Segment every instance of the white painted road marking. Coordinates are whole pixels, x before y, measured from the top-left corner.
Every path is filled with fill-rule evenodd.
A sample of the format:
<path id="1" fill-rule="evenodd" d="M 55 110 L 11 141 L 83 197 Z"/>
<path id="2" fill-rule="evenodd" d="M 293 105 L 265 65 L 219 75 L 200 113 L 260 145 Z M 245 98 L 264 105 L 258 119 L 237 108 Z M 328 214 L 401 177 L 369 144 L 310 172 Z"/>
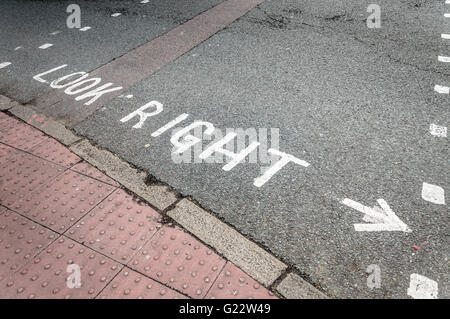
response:
<path id="1" fill-rule="evenodd" d="M 450 88 L 445 86 L 437 85 L 435 85 L 434 89 L 437 93 L 444 94 L 449 94 L 450 92 Z"/>
<path id="2" fill-rule="evenodd" d="M 88 30 L 92 28 L 89 26 L 85 26 L 87 27 L 80 28 L 79 31 L 83 31 L 83 32 Z"/>
<path id="3" fill-rule="evenodd" d="M 183 113 L 175 119 L 167 123 L 167 124 L 160 128 L 156 131 L 151 134 L 152 137 L 157 137 L 165 132 L 179 123 L 183 121 L 189 116 L 187 113 Z"/>
<path id="4" fill-rule="evenodd" d="M 438 56 L 438 61 L 446 63 L 449 63 L 450 61 L 450 57 L 446 56 Z"/>
<path id="5" fill-rule="evenodd" d="M 140 2 L 143 4 L 145 4 L 149 2 L 149 0 L 144 0 Z"/>
<path id="6" fill-rule="evenodd" d="M 441 38 L 444 39 L 450 39 L 450 34 L 441 34 Z"/>
<path id="7" fill-rule="evenodd" d="M 117 17 L 121 15 L 121 13 L 115 13 L 111 15 L 113 17 Z"/>
<path id="8" fill-rule="evenodd" d="M 449 18 L 450 18 L 450 13 L 446 13 L 445 12 L 444 17 Z"/>
<path id="9" fill-rule="evenodd" d="M 410 296 L 415 299 L 438 299 L 438 284 L 437 282 L 426 277 L 418 274 L 410 274 L 410 284 L 407 293 Z"/>
<path id="10" fill-rule="evenodd" d="M 363 219 L 371 224 L 354 224 L 355 231 L 394 231 L 411 232 L 411 229 L 396 216 L 384 199 L 378 199 L 377 202 L 381 206 L 382 210 L 377 207 L 371 208 L 363 205 L 350 199 L 346 198 L 341 202 L 347 206 L 361 212 L 365 215 Z"/>
<path id="11" fill-rule="evenodd" d="M 23 48 L 22 46 L 19 46 L 14 49 L 15 51 L 19 50 Z"/>
<path id="12" fill-rule="evenodd" d="M 51 33 L 49 34 L 51 35 L 55 35 L 60 33 L 62 31 L 57 30 L 59 31 L 55 31 Z"/>
<path id="13" fill-rule="evenodd" d="M 431 184 L 425 183 L 424 181 L 422 189 L 422 198 L 426 201 L 428 201 L 436 204 L 445 205 L 445 192 L 443 188 L 439 186 Z"/>
<path id="14" fill-rule="evenodd" d="M 12 62 L 2 62 L 4 63 L 0 63 L 0 69 L 4 68 L 12 64 L 10 63 Z"/>
<path id="15" fill-rule="evenodd" d="M 39 49 L 45 49 L 49 48 L 53 46 L 54 45 L 50 43 L 46 43 L 44 44 L 40 46 L 39 45 Z"/>
<path id="16" fill-rule="evenodd" d="M 439 137 L 447 137 L 447 127 L 441 126 L 434 124 L 430 124 L 430 126 L 429 130 L 432 135 Z"/>

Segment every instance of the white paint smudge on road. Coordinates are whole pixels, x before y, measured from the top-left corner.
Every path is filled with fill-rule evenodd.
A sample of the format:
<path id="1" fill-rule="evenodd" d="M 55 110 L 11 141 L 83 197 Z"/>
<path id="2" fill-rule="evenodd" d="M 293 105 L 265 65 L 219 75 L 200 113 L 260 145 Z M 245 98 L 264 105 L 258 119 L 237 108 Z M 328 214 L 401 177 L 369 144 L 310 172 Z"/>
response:
<path id="1" fill-rule="evenodd" d="M 50 43 L 46 43 L 44 44 L 40 46 L 39 45 L 39 49 L 47 49 L 53 46 L 54 45 Z"/>
<path id="2" fill-rule="evenodd" d="M 425 183 L 424 181 L 422 189 L 422 198 L 426 201 L 437 204 L 444 205 L 445 205 L 445 192 L 443 188 L 439 186 L 431 184 Z"/>
<path id="3" fill-rule="evenodd" d="M 121 15 L 121 13 L 115 13 L 111 15 L 113 17 L 117 17 Z"/>
<path id="4" fill-rule="evenodd" d="M 438 56 L 438 61 L 440 62 L 449 63 L 450 61 L 450 57 L 444 56 Z"/>
<path id="5" fill-rule="evenodd" d="M 447 127 L 441 126 L 434 124 L 430 124 L 430 128 L 429 129 L 430 133 L 434 136 L 441 137 L 447 137 Z"/>
<path id="6" fill-rule="evenodd" d="M 438 284 L 437 282 L 426 277 L 418 274 L 410 274 L 410 284 L 407 293 L 410 296 L 415 299 L 438 299 Z"/>
<path id="7" fill-rule="evenodd" d="M 435 85 L 434 90 L 436 92 L 442 94 L 449 94 L 450 92 L 450 88 L 445 86 L 437 85 Z"/>

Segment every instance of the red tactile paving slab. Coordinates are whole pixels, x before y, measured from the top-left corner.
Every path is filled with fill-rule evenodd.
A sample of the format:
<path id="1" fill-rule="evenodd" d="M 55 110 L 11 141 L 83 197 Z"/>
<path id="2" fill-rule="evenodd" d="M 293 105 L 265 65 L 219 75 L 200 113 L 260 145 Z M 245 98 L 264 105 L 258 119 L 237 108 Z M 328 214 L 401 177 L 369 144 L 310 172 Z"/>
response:
<path id="1" fill-rule="evenodd" d="M 5 212 L 7 208 L 6 207 L 0 206 L 0 215 L 4 212 Z"/>
<path id="2" fill-rule="evenodd" d="M 2 112 L 0 112 L 0 132 L 6 132 L 15 126 L 24 125 L 24 124 L 17 120 L 12 117 L 9 116 Z"/>
<path id="3" fill-rule="evenodd" d="M 0 135 L 0 142 L 4 143 L 10 146 L 12 146 L 21 150 L 28 151 L 34 147 L 38 144 L 44 141 L 45 137 L 41 132 L 28 125 L 20 123 L 10 127 Z"/>
<path id="4" fill-rule="evenodd" d="M 223 267 L 226 261 L 188 234 L 184 233 L 181 229 L 177 228 L 164 227 L 138 252 L 128 265 L 132 268 L 154 279 L 178 290 L 194 298 L 203 298 L 209 289 Z"/>
<path id="5" fill-rule="evenodd" d="M 81 162 L 72 167 L 71 170 L 75 171 L 88 176 L 117 187 L 119 186 L 119 184 L 109 177 L 104 174 L 100 171 L 88 163 L 86 162 Z"/>
<path id="6" fill-rule="evenodd" d="M 65 237 L 61 237 L 38 255 L 29 263 L 11 277 L 4 280 L 0 283 L 1 287 L 0 292 L 2 298 L 40 298 L 51 299 L 74 298 L 78 299 L 83 298 L 94 298 L 121 269 L 121 265 L 106 257 Z M 70 268 L 78 266 L 80 282 L 80 286 L 76 286 L 75 276 L 77 275 L 77 271 Z"/>
<path id="7" fill-rule="evenodd" d="M 228 261 L 227 263 L 205 298 L 210 299 L 277 299 L 277 297 L 271 292 L 264 287 L 260 285 L 254 280 L 237 267 Z"/>
<path id="8" fill-rule="evenodd" d="M 54 177 L 60 174 L 64 171 L 64 168 L 26 153 L 16 154 L 9 162 L 0 165 L 0 204 L 8 207 L 12 207 L 12 204 L 21 198 L 23 198 L 37 188 L 42 186 Z"/>
<path id="9" fill-rule="evenodd" d="M 7 162 L 13 158 L 16 155 L 21 153 L 22 152 L 18 150 L 4 144 L 0 143 L 0 164 L 6 163 Z"/>
<path id="10" fill-rule="evenodd" d="M 76 155 L 72 153 L 69 149 L 65 147 L 55 140 L 51 138 L 45 137 L 44 141 L 32 148 L 29 152 L 39 157 L 68 168 L 78 163 L 81 159 Z"/>
<path id="11" fill-rule="evenodd" d="M 68 170 L 40 189 L 13 204 L 12 209 L 39 223 L 44 225 L 60 233 L 65 231 L 74 224 L 111 193 L 115 188 L 112 186 Z"/>
<path id="12" fill-rule="evenodd" d="M 24 265 L 52 242 L 56 239 L 57 235 L 53 232 L 11 211 L 7 211 L 0 215 L 0 282 L 7 277 L 11 275 Z M 2 296 L 2 292 L 0 288 L 0 297 Z"/>
<path id="13" fill-rule="evenodd" d="M 161 217 L 158 213 L 148 206 L 137 202 L 123 190 L 117 190 L 112 194 L 78 222 L 74 226 L 70 228 L 66 235 L 75 240 L 122 263 L 127 263 L 130 259 L 157 231 L 161 227 L 158 221 Z"/>
<path id="14" fill-rule="evenodd" d="M 101 299 L 187 299 L 187 297 L 169 288 L 128 268 L 124 268 L 117 276 L 102 292 L 98 297 Z"/>

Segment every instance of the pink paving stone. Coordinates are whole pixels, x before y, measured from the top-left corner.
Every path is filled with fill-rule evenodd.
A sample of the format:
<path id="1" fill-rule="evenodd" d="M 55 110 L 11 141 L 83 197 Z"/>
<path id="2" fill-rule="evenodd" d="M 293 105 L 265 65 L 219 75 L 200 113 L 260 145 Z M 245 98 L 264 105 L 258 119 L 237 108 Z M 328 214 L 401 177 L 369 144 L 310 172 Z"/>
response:
<path id="1" fill-rule="evenodd" d="M 0 215 L 4 213 L 7 209 L 6 207 L 0 206 Z"/>
<path id="2" fill-rule="evenodd" d="M 29 152 L 39 157 L 52 162 L 68 168 L 78 163 L 81 159 L 76 155 L 72 153 L 69 149 L 65 147 L 55 140 L 51 138 L 45 137 L 44 141 L 32 148 Z"/>
<path id="3" fill-rule="evenodd" d="M 0 134 L 0 142 L 19 149 L 21 150 L 28 151 L 34 147 L 38 144 L 44 141 L 45 137 L 41 132 L 31 127 L 31 126 L 20 123 L 19 125 L 15 125 L 11 127 L 6 131 Z"/>
<path id="4" fill-rule="evenodd" d="M 11 277 L 0 282 L 1 297 L 14 299 L 33 298 L 57 299 L 68 298 L 84 299 L 96 297 L 101 290 L 108 284 L 121 269 L 122 265 L 106 257 L 63 236 L 62 236 Z M 80 286 L 77 289 L 75 277 L 78 275 L 77 269 L 81 278 Z"/>
<path id="5" fill-rule="evenodd" d="M 29 194 L 31 192 L 47 183 L 50 180 L 63 172 L 64 168 L 26 153 L 23 153 L 14 155 L 12 159 L 6 163 L 0 165 L 0 204 L 11 208 L 13 203 Z"/>
<path id="6" fill-rule="evenodd" d="M 6 132 L 15 126 L 24 125 L 24 124 L 17 120 L 12 117 L 9 116 L 2 112 L 0 112 L 0 133 L 2 133 Z"/>
<path id="7" fill-rule="evenodd" d="M 102 292 L 97 298 L 104 299 L 187 299 L 187 297 L 169 288 L 128 268 L 124 268 L 117 276 Z"/>
<path id="8" fill-rule="evenodd" d="M 0 215 L 0 282 L 7 277 L 11 276 L 15 272 L 33 258 L 41 251 L 45 248 L 58 237 L 55 233 L 11 211 L 7 211 Z M 0 297 L 2 296 L 2 292 L 0 288 Z"/>
<path id="9" fill-rule="evenodd" d="M 148 206 L 138 202 L 123 190 L 117 190 L 67 231 L 67 236 L 115 260 L 126 264 L 130 259 L 157 231 L 161 227 L 158 221 L 161 217 L 155 210 Z"/>
<path id="10" fill-rule="evenodd" d="M 12 209 L 43 225 L 48 227 L 57 232 L 61 233 L 65 231 L 74 224 L 111 193 L 115 188 L 112 186 L 71 171 L 66 171 L 45 186 L 13 204 Z"/>
<path id="11" fill-rule="evenodd" d="M 82 174 L 101 181 L 111 185 L 119 187 L 119 184 L 115 181 L 104 174 L 93 166 L 86 162 L 81 162 L 72 167 L 71 170 L 78 172 Z"/>
<path id="12" fill-rule="evenodd" d="M 179 227 L 163 227 L 135 256 L 128 264 L 130 267 L 156 280 L 180 291 L 194 298 L 203 298 L 207 292 L 225 264 L 225 260 L 210 250 L 191 236 L 185 233 Z"/>
<path id="13" fill-rule="evenodd" d="M 264 287 L 260 285 L 254 280 L 237 267 L 228 261 L 227 264 L 221 272 L 213 286 L 208 293 L 206 297 L 208 299 L 277 299 L 277 297 L 271 292 Z"/>
<path id="14" fill-rule="evenodd" d="M 12 159 L 15 155 L 17 155 L 21 153 L 22 152 L 18 150 L 4 144 L 0 143 L 0 164 L 6 163 L 7 162 Z"/>

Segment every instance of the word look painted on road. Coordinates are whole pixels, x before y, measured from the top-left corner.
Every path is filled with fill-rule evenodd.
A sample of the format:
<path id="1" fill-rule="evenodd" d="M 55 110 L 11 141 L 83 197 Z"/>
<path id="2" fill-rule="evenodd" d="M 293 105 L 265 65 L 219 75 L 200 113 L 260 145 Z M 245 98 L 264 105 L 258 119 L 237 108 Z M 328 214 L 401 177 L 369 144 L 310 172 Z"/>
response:
<path id="1" fill-rule="evenodd" d="M 237 165 L 242 162 L 253 152 L 260 146 L 261 142 L 253 140 L 246 148 L 242 147 L 242 139 L 239 140 L 237 132 L 228 132 L 224 137 L 220 137 L 218 141 L 209 146 L 199 154 L 199 159 L 203 160 L 219 155 L 219 158 L 223 158 L 223 155 L 231 159 L 222 169 L 226 171 L 230 171 Z M 182 154 L 203 141 L 200 137 L 190 134 L 192 130 L 205 128 L 204 133 L 200 136 L 207 136 L 210 140 L 214 135 L 218 136 L 218 131 L 211 122 L 203 121 L 194 121 L 189 125 L 176 131 L 172 136 L 170 140 L 173 146 L 172 157 Z M 274 148 L 270 148 L 266 151 L 273 156 L 278 158 L 271 166 L 264 170 L 262 175 L 254 179 L 253 186 L 260 187 L 266 183 L 285 166 L 291 162 L 307 168 L 310 164 L 291 155 L 280 151 Z M 132 125 L 134 129 L 141 129 L 148 118 L 157 115 L 163 111 L 163 104 L 157 101 L 153 101 L 144 105 L 135 111 L 119 120 L 123 123 L 127 122 L 136 117 L 140 118 L 137 124 Z M 189 114 L 183 113 L 151 134 L 152 137 L 156 137 L 171 129 L 188 118 Z M 241 144 L 240 150 L 236 153 L 225 146 L 236 141 Z M 151 108 L 151 112 L 146 111 Z"/>
<path id="2" fill-rule="evenodd" d="M 68 95 L 79 95 L 74 99 L 78 101 L 90 98 L 84 105 L 90 105 L 105 94 L 120 90 L 123 88 L 121 87 L 117 87 L 109 88 L 114 84 L 109 82 L 98 86 L 102 81 L 102 79 L 98 77 L 93 77 L 89 78 L 89 73 L 85 72 L 76 72 L 64 76 L 52 81 L 50 84 L 51 87 L 57 89 L 64 89 L 64 93 Z M 34 79 L 42 83 L 49 83 L 43 77 L 56 71 L 67 67 L 67 63 L 34 76 Z"/>

